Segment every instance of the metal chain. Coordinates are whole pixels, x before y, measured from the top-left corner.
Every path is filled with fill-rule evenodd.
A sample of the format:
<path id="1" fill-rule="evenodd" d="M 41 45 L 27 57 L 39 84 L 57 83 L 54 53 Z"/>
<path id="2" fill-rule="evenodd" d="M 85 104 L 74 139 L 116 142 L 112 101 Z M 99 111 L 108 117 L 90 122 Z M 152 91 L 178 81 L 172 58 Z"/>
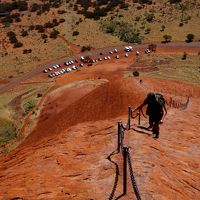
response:
<path id="1" fill-rule="evenodd" d="M 131 109 L 131 117 L 132 119 L 136 118 L 139 114 L 139 112 L 137 112 L 137 113 L 134 117 L 133 115 L 133 111 Z"/>
<path id="2" fill-rule="evenodd" d="M 114 184 L 112 190 L 111 194 L 110 192 L 109 200 L 112 200 L 115 194 L 118 183 L 119 169 L 118 165 L 113 161 L 110 159 L 109 159 L 114 165 L 115 163 L 116 168 L 116 172 Z"/>
<path id="3" fill-rule="evenodd" d="M 190 99 L 188 96 L 186 103 L 179 103 L 174 100 L 170 97 L 170 99 L 168 103 L 166 100 L 166 104 L 170 107 L 179 108 L 177 109 L 183 110 L 187 108 L 190 100 Z"/>
<path id="4" fill-rule="evenodd" d="M 133 189 L 135 193 L 137 200 L 141 200 L 141 198 L 137 185 L 134 175 L 132 167 L 130 155 L 129 150 L 129 148 L 127 152 L 128 162 L 129 168 L 131 180 Z"/>
<path id="5" fill-rule="evenodd" d="M 148 117 L 144 115 L 143 109 L 141 109 L 141 114 L 142 112 L 143 117 L 147 118 Z"/>

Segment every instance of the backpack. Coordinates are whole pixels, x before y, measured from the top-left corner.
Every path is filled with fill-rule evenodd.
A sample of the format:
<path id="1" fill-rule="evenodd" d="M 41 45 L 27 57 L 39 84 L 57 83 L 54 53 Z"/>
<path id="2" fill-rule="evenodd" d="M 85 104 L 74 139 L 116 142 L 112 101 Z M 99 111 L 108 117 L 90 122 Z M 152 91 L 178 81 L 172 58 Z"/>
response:
<path id="1" fill-rule="evenodd" d="M 163 107 L 165 105 L 166 101 L 167 100 L 165 100 L 163 95 L 159 93 L 155 93 L 156 100 L 160 105 L 161 106 Z"/>

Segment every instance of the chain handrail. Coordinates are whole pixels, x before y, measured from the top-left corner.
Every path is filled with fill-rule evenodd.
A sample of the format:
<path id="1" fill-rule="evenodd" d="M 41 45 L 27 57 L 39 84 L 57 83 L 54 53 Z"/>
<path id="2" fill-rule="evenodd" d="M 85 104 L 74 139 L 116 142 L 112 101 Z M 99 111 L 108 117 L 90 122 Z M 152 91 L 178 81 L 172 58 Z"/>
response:
<path id="1" fill-rule="evenodd" d="M 115 165 L 116 169 L 116 173 L 114 183 L 112 190 L 108 199 L 111 200 L 112 200 L 115 194 L 118 183 L 119 177 L 118 179 L 119 173 L 119 167 L 116 162 L 115 163 L 112 159 L 111 161 L 111 157 L 109 155 L 107 159 Z"/>
<path id="2" fill-rule="evenodd" d="M 186 109 L 188 106 L 190 99 L 189 97 L 188 97 L 186 102 L 184 103 L 176 102 L 176 101 L 172 99 L 172 98 L 171 96 L 169 102 L 166 101 L 166 104 L 170 107 L 176 108 L 182 110 Z"/>
<path id="3" fill-rule="evenodd" d="M 132 186 L 137 199 L 137 200 L 141 200 L 141 198 L 136 182 L 133 171 L 130 154 L 129 149 L 126 147 L 124 147 L 124 140 L 125 132 L 126 130 L 130 130 L 131 123 L 131 119 L 136 119 L 134 118 L 139 117 L 139 121 L 138 122 L 140 126 L 140 112 L 146 118 L 148 117 L 146 116 L 145 116 L 142 109 L 139 110 L 135 116 L 133 116 L 133 112 L 136 110 L 132 110 L 132 109 L 129 105 L 128 110 L 128 118 L 127 122 L 126 127 L 123 125 L 122 121 L 119 121 L 118 124 L 118 147 L 117 149 L 119 154 L 120 150 L 124 153 L 124 149 L 127 149 L 125 153 L 128 159 L 129 170 L 131 179 Z M 186 109 L 189 103 L 190 99 L 188 96 L 186 103 L 178 103 L 170 97 L 170 99 L 168 103 L 166 100 L 166 104 L 170 107 L 172 107 L 177 108 L 182 110 Z M 117 164 L 113 161 L 111 159 L 109 155 L 108 160 L 111 161 L 116 167 L 116 174 L 114 184 L 112 190 L 111 194 L 110 192 L 109 200 L 112 200 L 115 194 L 116 188 L 117 188 L 119 172 L 119 168 Z M 125 194 L 126 189 L 126 185 L 124 185 L 124 193 L 122 194 Z M 124 163 L 124 172 L 126 169 L 126 164 Z M 126 159 L 123 161 L 126 162 Z M 126 178 L 123 179 L 126 180 Z"/>
<path id="4" fill-rule="evenodd" d="M 129 169 L 131 180 L 132 186 L 137 199 L 137 200 L 141 200 L 141 195 L 140 195 L 138 187 L 135 179 L 133 170 L 131 160 L 129 149 L 128 147 L 127 150 L 127 155 L 128 161 Z"/>

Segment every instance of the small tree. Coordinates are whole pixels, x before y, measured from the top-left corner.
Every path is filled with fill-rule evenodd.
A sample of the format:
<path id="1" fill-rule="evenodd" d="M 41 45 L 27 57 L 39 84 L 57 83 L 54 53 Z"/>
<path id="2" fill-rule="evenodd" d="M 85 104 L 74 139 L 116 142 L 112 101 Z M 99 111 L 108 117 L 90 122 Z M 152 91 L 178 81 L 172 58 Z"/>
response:
<path id="1" fill-rule="evenodd" d="M 187 33 L 186 39 L 187 37 L 186 42 L 192 42 L 194 38 L 194 34 L 190 34 L 192 33 L 188 34 Z"/>
<path id="2" fill-rule="evenodd" d="M 23 46 L 24 45 L 20 42 L 16 42 L 15 44 L 14 42 L 14 48 L 18 48 Z"/>
<path id="3" fill-rule="evenodd" d="M 168 34 L 164 35 L 163 38 L 166 40 L 163 42 L 167 43 L 171 41 L 172 40 L 172 36 L 170 35 L 166 35 Z"/>
<path id="4" fill-rule="evenodd" d="M 45 34 L 41 34 L 41 38 L 44 39 L 48 38 L 49 37 Z"/>
<path id="5" fill-rule="evenodd" d="M 58 31 L 54 29 L 53 30 L 50 34 L 50 38 L 56 39 L 58 34 L 59 34 L 59 31 Z"/>
<path id="6" fill-rule="evenodd" d="M 74 31 L 72 34 L 72 36 L 76 36 L 80 34 L 79 33 L 78 31 Z"/>
<path id="7" fill-rule="evenodd" d="M 133 76 L 135 77 L 139 76 L 139 72 L 137 71 L 133 71 Z"/>
<path id="8" fill-rule="evenodd" d="M 8 32 L 7 31 L 7 36 L 8 36 L 11 43 L 15 43 L 18 42 L 17 37 L 16 39 L 16 34 L 12 31 Z"/>
<path id="9" fill-rule="evenodd" d="M 28 31 L 26 31 L 23 29 L 22 28 L 21 35 L 23 37 L 28 36 Z"/>
<path id="10" fill-rule="evenodd" d="M 145 28 L 145 34 L 149 34 L 151 30 L 151 28 L 147 28 L 146 30 Z"/>

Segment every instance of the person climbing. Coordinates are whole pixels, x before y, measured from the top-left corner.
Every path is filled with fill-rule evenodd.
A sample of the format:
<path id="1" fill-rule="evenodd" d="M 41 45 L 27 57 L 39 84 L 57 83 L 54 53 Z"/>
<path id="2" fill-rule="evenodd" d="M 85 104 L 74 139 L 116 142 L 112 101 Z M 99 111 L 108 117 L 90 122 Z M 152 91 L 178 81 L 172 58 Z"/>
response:
<path id="1" fill-rule="evenodd" d="M 147 96 L 142 104 L 133 111 L 140 110 L 146 105 L 147 105 L 146 113 L 149 117 L 149 125 L 148 130 L 150 130 L 152 129 L 154 135 L 156 136 L 153 138 L 159 138 L 159 125 L 162 121 L 162 118 L 164 114 L 164 110 L 165 111 L 165 115 L 167 114 L 167 110 L 165 106 L 165 100 L 162 94 L 150 92 L 150 93 L 147 94 Z"/>

